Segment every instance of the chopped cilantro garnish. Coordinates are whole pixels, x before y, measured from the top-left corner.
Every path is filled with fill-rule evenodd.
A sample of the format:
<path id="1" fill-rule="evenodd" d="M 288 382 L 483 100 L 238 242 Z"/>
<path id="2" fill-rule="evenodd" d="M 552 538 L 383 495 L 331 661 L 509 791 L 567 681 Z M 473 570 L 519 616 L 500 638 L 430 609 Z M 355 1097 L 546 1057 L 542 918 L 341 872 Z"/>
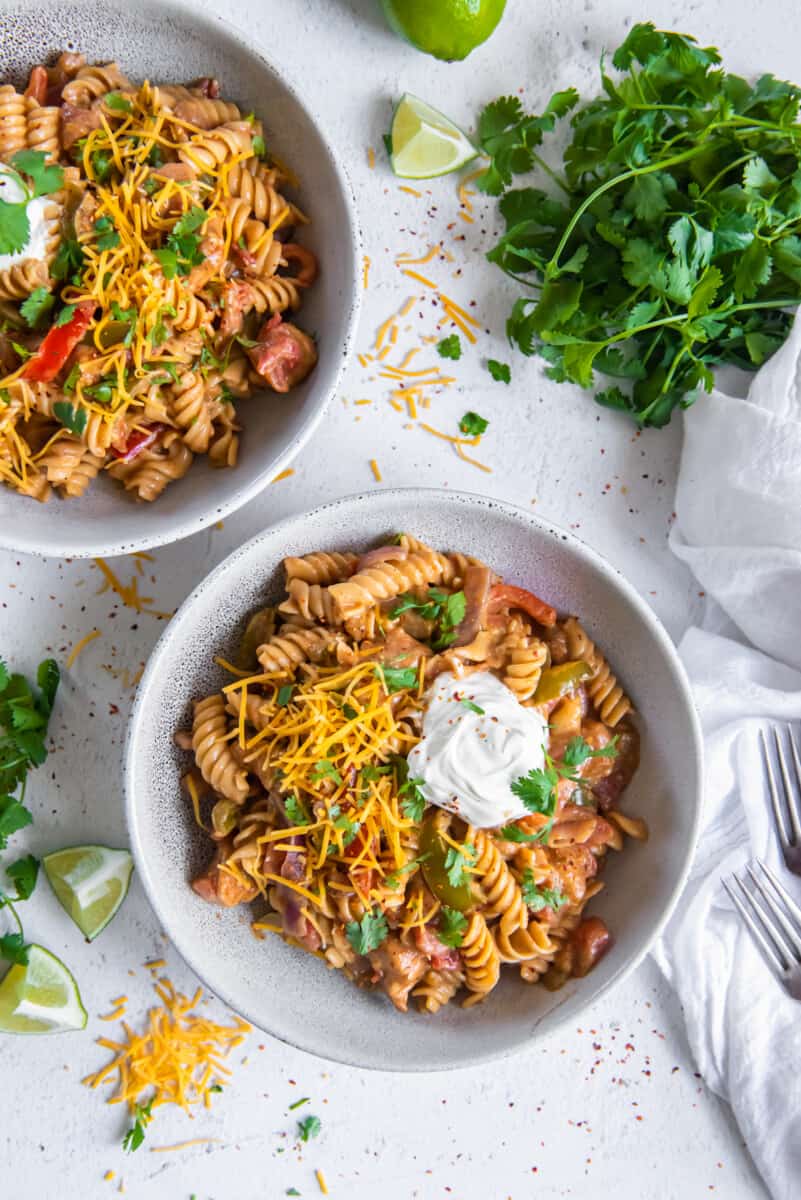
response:
<path id="1" fill-rule="evenodd" d="M 91 165 L 98 182 L 102 184 L 108 181 L 114 167 L 114 160 L 113 156 L 109 151 L 101 150 L 96 150 L 90 156 Z"/>
<path id="2" fill-rule="evenodd" d="M 52 308 L 55 302 L 54 296 L 44 286 L 35 289 L 21 305 L 19 310 L 30 328 L 34 329 L 41 324 L 42 320 Z"/>
<path id="3" fill-rule="evenodd" d="M 617 748 L 618 735 L 614 736 L 607 745 L 594 749 L 578 734 L 567 745 L 563 757 L 564 764 L 571 767 L 578 767 L 590 758 L 616 758 L 619 752 Z"/>
<path id="4" fill-rule="evenodd" d="M 64 281 L 70 277 L 76 282 L 79 278 L 83 266 L 84 258 L 82 247 L 76 238 L 67 237 L 61 241 L 51 268 L 51 275 L 58 281 Z"/>
<path id="5" fill-rule="evenodd" d="M 298 1135 L 301 1141 L 306 1142 L 318 1136 L 321 1130 L 321 1120 L 316 1116 L 311 1115 L 297 1122 Z"/>
<path id="6" fill-rule="evenodd" d="M 459 424 L 459 428 L 462 433 L 468 436 L 480 436 L 485 432 L 489 425 L 489 421 L 473 411 L 468 411 L 462 417 Z"/>
<path id="7" fill-rule="evenodd" d="M 460 340 L 458 334 L 454 333 L 438 342 L 437 347 L 438 354 L 443 358 L 454 360 L 460 360 L 462 353 L 462 349 Z"/>
<path id="8" fill-rule="evenodd" d="M 284 806 L 288 819 L 292 826 L 304 826 L 310 823 L 309 816 L 304 806 L 295 794 L 290 794 L 284 797 Z"/>
<path id="9" fill-rule="evenodd" d="M 476 856 L 476 851 L 474 845 L 470 843 L 465 843 L 460 847 L 449 846 L 444 861 L 445 872 L 449 881 L 453 887 L 458 887 L 469 880 L 469 869 L 474 863 Z"/>
<path id="10" fill-rule="evenodd" d="M 342 785 L 342 777 L 330 760 L 324 759 L 316 762 L 311 778 L 314 783 L 326 778 L 330 779 L 338 786 Z"/>
<path id="11" fill-rule="evenodd" d="M 418 667 L 400 668 L 389 667 L 382 664 L 375 667 L 375 672 L 381 681 L 387 694 L 391 694 L 400 690 L 415 688 L 418 684 Z"/>
<path id="12" fill-rule="evenodd" d="M 104 102 L 107 107 L 113 111 L 124 112 L 132 112 L 132 104 L 130 100 L 116 92 L 110 92 L 104 96 Z"/>
<path id="13" fill-rule="evenodd" d="M 276 704 L 280 707 L 284 707 L 288 705 L 294 693 L 294 684 L 285 684 L 279 688 L 276 699 Z"/>
<path id="14" fill-rule="evenodd" d="M 94 228 L 97 238 L 96 246 L 99 251 L 109 250 L 118 246 L 120 242 L 120 238 L 113 221 L 110 216 L 102 216 L 95 221 Z"/>
<path id="15" fill-rule="evenodd" d="M 304 1105 L 310 1101 L 310 1097 L 303 1097 L 290 1105 L 288 1111 L 293 1111 Z"/>
<path id="16" fill-rule="evenodd" d="M 526 868 L 523 874 L 520 885 L 524 903 L 533 911 L 539 911 L 547 906 L 556 910 L 566 903 L 567 899 L 559 889 L 553 889 L 545 887 L 539 887 L 536 883 L 531 868 Z"/>
<path id="17" fill-rule="evenodd" d="M 16 171 L 21 172 L 29 177 L 32 185 L 30 190 L 32 198 L 51 194 L 59 190 L 63 186 L 64 178 L 64 171 L 62 167 L 48 163 L 46 153 L 42 151 L 30 150 L 19 150 L 10 159 L 10 165 Z"/>
<path id="18" fill-rule="evenodd" d="M 255 155 L 260 158 L 264 158 L 266 154 L 266 147 L 265 142 L 262 136 L 257 134 L 252 139 L 252 148 Z"/>
<path id="19" fill-rule="evenodd" d="M 437 937 L 446 946 L 453 948 L 461 946 L 468 923 L 467 917 L 463 913 L 443 905 L 439 915 L 439 925 L 437 931 Z"/>
<path id="20" fill-rule="evenodd" d="M 478 715 L 485 715 L 485 710 L 467 698 L 462 698 L 458 701 L 462 706 Z"/>
<path id="21" fill-rule="evenodd" d="M 508 385 L 511 381 L 511 373 L 509 365 L 490 358 L 487 362 L 487 369 L 494 380 L 504 383 Z"/>
<path id="22" fill-rule="evenodd" d="M 125 1152 L 134 1152 L 144 1143 L 146 1127 L 152 1119 L 152 1100 L 146 1105 L 136 1105 L 133 1113 L 134 1123 L 125 1134 L 122 1144 Z"/>
<path id="23" fill-rule="evenodd" d="M 388 926 L 383 912 L 376 906 L 372 912 L 365 913 L 360 921 L 352 921 L 347 924 L 345 930 L 348 941 L 357 954 L 365 955 L 382 944 L 388 935 Z"/>
<path id="24" fill-rule="evenodd" d="M 56 318 L 54 323 L 55 327 L 62 327 L 68 324 L 74 317 L 77 305 L 65 305 L 61 310 Z"/>

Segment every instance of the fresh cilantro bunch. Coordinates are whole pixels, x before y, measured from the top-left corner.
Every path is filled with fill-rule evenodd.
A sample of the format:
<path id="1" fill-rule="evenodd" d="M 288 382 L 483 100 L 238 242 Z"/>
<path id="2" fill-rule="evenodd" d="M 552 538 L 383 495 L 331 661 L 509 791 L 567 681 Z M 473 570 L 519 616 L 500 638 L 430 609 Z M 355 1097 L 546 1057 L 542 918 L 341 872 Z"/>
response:
<path id="1" fill-rule="evenodd" d="M 11 672 L 0 659 L 0 786 L 0 850 L 6 849 L 10 836 L 32 823 L 32 815 L 24 803 L 26 778 L 29 768 L 42 765 L 47 755 L 45 739 L 60 677 L 56 662 L 49 659 L 40 663 L 37 672 L 37 688 L 33 687 L 23 675 Z M 0 936 L 0 959 L 23 965 L 28 962 L 28 949 L 15 904 L 28 899 L 35 889 L 39 868 L 38 859 L 29 854 L 6 866 L 5 873 L 16 889 L 13 896 L 0 891 L 0 909 L 7 907 L 17 925 L 17 932 Z"/>
<path id="2" fill-rule="evenodd" d="M 525 115 L 517 98 L 500 99 L 483 111 L 479 125 L 480 143 L 492 162 L 478 185 L 502 198 L 500 206 L 508 228 L 487 257 L 531 291 L 516 302 L 506 326 L 509 338 L 525 354 L 540 353 L 553 379 L 596 388 L 596 372 L 610 382 L 594 396 L 601 405 L 624 412 L 642 426 L 665 426 L 676 408 L 688 408 L 700 392 L 713 387 L 713 368 L 724 363 L 755 371 L 787 338 L 794 306 L 801 302 L 801 89 L 765 74 L 754 85 L 721 69 L 719 51 L 701 47 L 689 36 L 659 31 L 651 23 L 636 25 L 611 59 L 619 75 L 609 74 L 601 58 L 602 96 L 578 108 L 575 90 L 555 94 L 540 117 Z M 556 172 L 534 151 L 546 133 L 571 110 L 572 138 L 563 155 L 563 174 Z M 506 191 L 514 174 L 539 167 L 562 194 L 531 187 Z"/>

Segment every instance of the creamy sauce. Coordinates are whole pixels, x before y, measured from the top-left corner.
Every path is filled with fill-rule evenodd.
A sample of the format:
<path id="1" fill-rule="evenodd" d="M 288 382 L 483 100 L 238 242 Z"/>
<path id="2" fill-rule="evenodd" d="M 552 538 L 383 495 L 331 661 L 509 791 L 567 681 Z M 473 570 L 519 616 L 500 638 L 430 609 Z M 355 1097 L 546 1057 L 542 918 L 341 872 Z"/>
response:
<path id="1" fill-rule="evenodd" d="M 421 789 L 428 802 L 456 814 L 477 828 L 491 828 L 526 815 L 526 808 L 511 790 L 512 782 L 535 768 L 543 768 L 548 736 L 547 722 L 536 710 L 522 707 L 512 692 L 491 673 L 481 672 L 460 679 L 450 672 L 439 676 L 428 692 L 422 739 L 408 754 L 409 776 L 422 779 Z M 484 712 L 475 712 L 471 704 Z"/>
<path id="2" fill-rule="evenodd" d="M 46 208 L 51 201 L 46 197 L 39 197 L 29 201 L 27 205 L 27 214 L 30 227 L 28 238 L 23 249 L 12 254 L 0 254 L 0 271 L 16 265 L 30 258 L 45 259 L 48 239 L 48 226 L 45 217 Z M 8 167 L 0 161 L 0 199 L 10 204 L 17 204 L 25 201 L 26 193 L 17 180 L 7 173 Z"/>

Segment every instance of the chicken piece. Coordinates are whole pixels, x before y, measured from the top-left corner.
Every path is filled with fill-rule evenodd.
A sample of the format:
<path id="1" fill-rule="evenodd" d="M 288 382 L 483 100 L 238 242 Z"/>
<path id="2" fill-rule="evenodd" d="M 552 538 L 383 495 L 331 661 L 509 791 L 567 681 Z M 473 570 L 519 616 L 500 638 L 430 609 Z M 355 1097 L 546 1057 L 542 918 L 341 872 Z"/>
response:
<path id="1" fill-rule="evenodd" d="M 102 126 L 101 112 L 94 108 L 82 108 L 65 102 L 61 104 L 62 135 L 62 142 L 64 150 L 69 150 L 74 144 L 94 130 L 98 129 Z"/>
<path id="2" fill-rule="evenodd" d="M 243 326 L 244 316 L 253 306 L 255 298 L 255 291 L 248 282 L 237 280 L 231 280 L 224 285 L 222 294 L 223 300 L 223 313 L 220 325 L 220 334 L 222 338 L 230 338 L 241 332 Z"/>
<path id="3" fill-rule="evenodd" d="M 225 255 L 225 241 L 222 216 L 216 213 L 205 222 L 199 248 L 204 257 L 203 262 L 192 268 L 187 278 L 187 289 L 195 294 L 202 289 L 209 280 L 222 269 Z"/>
<path id="4" fill-rule="evenodd" d="M 215 903 L 225 907 L 232 907 L 252 901 L 258 893 L 258 889 L 254 884 L 247 886 L 242 884 L 229 873 L 220 869 L 221 865 L 230 857 L 232 846 L 230 840 L 227 839 L 219 843 L 212 860 L 206 870 L 192 881 L 192 888 L 201 898 L 210 903 Z"/>
<path id="5" fill-rule="evenodd" d="M 88 237 L 94 231 L 94 219 L 98 204 L 93 194 L 87 191 L 84 195 L 74 214 L 73 221 L 75 232 L 78 237 Z"/>
<path id="6" fill-rule="evenodd" d="M 428 960 L 419 950 L 404 944 L 398 935 L 389 935 L 382 945 L 369 953 L 368 958 L 378 977 L 377 981 L 398 1010 L 402 1012 L 407 1012 L 409 993 L 430 967 Z"/>
<path id="7" fill-rule="evenodd" d="M 396 667 L 404 667 L 413 666 L 423 657 L 431 657 L 432 650 L 398 626 L 389 632 L 384 643 L 376 657 L 378 661 Z"/>
<path id="8" fill-rule="evenodd" d="M 285 393 L 305 379 L 317 362 L 317 352 L 313 339 L 292 324 L 283 322 L 280 315 L 276 314 L 267 321 L 259 333 L 256 345 L 248 349 L 248 355 L 256 372 L 276 392 Z"/>

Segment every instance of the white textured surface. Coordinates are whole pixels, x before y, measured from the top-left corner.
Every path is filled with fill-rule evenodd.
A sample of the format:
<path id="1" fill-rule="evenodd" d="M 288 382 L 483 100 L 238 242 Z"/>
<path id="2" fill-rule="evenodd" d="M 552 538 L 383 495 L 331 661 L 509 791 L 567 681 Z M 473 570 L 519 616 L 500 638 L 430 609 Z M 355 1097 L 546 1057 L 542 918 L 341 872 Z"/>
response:
<path id="1" fill-rule="evenodd" d="M 281 1197 L 290 1186 L 307 1196 L 319 1195 L 312 1169 L 322 1167 L 334 1198 L 497 1200 L 569 1196 L 592 1200 L 613 1188 L 622 1200 L 721 1197 L 754 1200 L 765 1195 L 727 1113 L 693 1076 L 676 1005 L 650 964 L 600 1003 L 579 1031 L 557 1036 L 513 1063 L 445 1076 L 381 1077 L 325 1064 L 254 1035 L 230 1093 L 218 1097 L 214 1113 L 189 1123 L 177 1113 L 161 1113 L 148 1141 L 158 1146 L 203 1134 L 221 1142 L 176 1154 L 123 1156 L 118 1146 L 124 1119 L 78 1085 L 80 1077 L 103 1060 L 90 1038 L 114 1028 L 96 1020 L 113 996 L 128 991 L 134 1020 L 150 1001 L 143 959 L 166 950 L 137 882 L 121 915 L 93 947 L 84 946 L 43 884 L 25 911 L 28 934 L 66 956 L 78 976 L 91 1017 L 87 1034 L 2 1042 L 3 1118 L 0 1134 L 0 1187 L 13 1200 L 35 1193 L 81 1199 L 112 1195 L 122 1175 L 128 1195 L 155 1200 Z M 377 457 L 388 484 L 427 482 L 497 494 L 570 525 L 626 572 L 675 634 L 687 623 L 696 596 L 688 578 L 666 550 L 679 439 L 679 428 L 634 438 L 630 428 L 571 390 L 546 383 L 537 365 L 513 360 L 514 387 L 494 384 L 471 353 L 457 367 L 462 392 L 431 402 L 434 424 L 449 429 L 468 406 L 493 420 L 479 455 L 496 469 L 486 477 L 455 458 L 446 444 L 409 430 L 354 363 L 343 396 L 290 477 L 218 530 L 157 553 L 152 587 L 139 589 L 169 611 L 228 550 L 276 518 L 370 484 L 368 458 Z M 631 8 L 621 0 L 580 4 L 511 0 L 505 20 L 491 42 L 463 65 L 447 67 L 417 55 L 383 31 L 373 0 L 288 0 L 283 4 L 238 0 L 226 13 L 293 70 L 312 105 L 324 109 L 355 180 L 372 268 L 359 343 L 366 348 L 377 325 L 412 292 L 391 264 L 398 249 L 424 249 L 458 219 L 451 181 L 434 184 L 428 202 L 403 194 L 383 168 L 367 171 L 364 149 L 380 145 L 391 95 L 415 90 L 468 125 L 479 103 L 527 82 L 532 105 L 568 82 L 594 87 L 598 50 L 619 42 Z M 124 837 L 118 761 L 130 693 L 100 666 L 137 670 L 158 635 L 160 622 L 95 595 L 101 578 L 90 564 L 42 563 L 5 553 L 0 560 L 0 628 L 3 651 L 16 665 L 30 670 L 47 647 L 62 657 L 94 624 L 102 631 L 65 678 L 54 729 L 56 750 L 30 790 L 37 825 L 14 843 L 38 851 L 89 838 L 118 844 Z M 793 0 L 771 0 L 770 6 L 709 0 L 705 4 L 655 1 L 637 14 L 722 45 L 728 66 L 743 73 L 798 74 Z M 504 359 L 502 325 L 511 289 L 481 259 L 494 223 L 489 219 L 465 227 L 457 263 L 465 277 L 447 284 L 457 300 L 475 299 L 490 334 L 481 339 L 480 354 Z M 305 1094 L 324 1123 L 321 1138 L 299 1154 L 289 1104 Z M 167 949 L 175 982 L 194 984 Z M 135 564 L 123 559 L 114 565 L 127 582 Z M 381 404 L 353 409 L 353 400 L 381 396 Z M 106 1168 L 118 1172 L 114 1183 L 101 1182 Z"/>

